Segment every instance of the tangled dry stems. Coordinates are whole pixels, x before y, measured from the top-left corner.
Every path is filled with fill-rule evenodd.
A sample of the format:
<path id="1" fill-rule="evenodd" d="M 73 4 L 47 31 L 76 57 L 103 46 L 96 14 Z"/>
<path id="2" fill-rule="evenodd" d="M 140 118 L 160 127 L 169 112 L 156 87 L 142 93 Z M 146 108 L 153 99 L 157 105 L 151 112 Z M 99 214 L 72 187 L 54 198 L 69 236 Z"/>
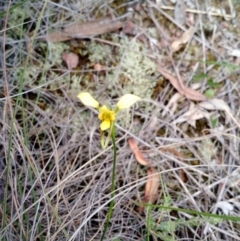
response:
<path id="1" fill-rule="evenodd" d="M 32 53 L 28 48 L 29 39 L 24 39 L 28 33 L 34 30 L 38 21 L 35 16 L 40 15 L 43 5 L 41 1 L 33 3 L 29 2 L 30 13 L 28 19 L 18 25 L 10 25 L 4 35 L 5 43 L 4 62 L 1 77 L 1 141 L 0 178 L 1 218 L 2 228 L 0 234 L 1 240 L 99 240 L 107 213 L 110 199 L 112 160 L 113 160 L 111 146 L 103 151 L 100 147 L 99 138 L 98 121 L 94 112 L 80 105 L 71 92 L 71 75 L 60 62 L 50 64 L 56 75 L 52 75 L 51 71 L 44 69 L 45 64 L 51 61 L 52 53 L 37 52 L 37 42 L 33 42 Z M 155 207 L 146 209 L 145 215 L 140 215 L 137 211 L 137 204 L 144 195 L 143 190 L 146 179 L 145 169 L 139 166 L 129 148 L 126 141 L 129 136 L 134 137 L 139 143 L 139 148 L 147 152 L 143 155 L 150 160 L 161 176 L 161 187 L 156 204 L 164 205 L 211 213 L 215 205 L 221 201 L 225 201 L 234 204 L 233 216 L 239 216 L 238 196 L 239 130 L 231 119 L 227 120 L 226 114 L 219 112 L 219 129 L 210 129 L 207 122 L 198 121 L 196 129 L 182 124 L 174 126 L 171 122 L 187 110 L 185 106 L 180 107 L 178 112 L 172 115 L 168 113 L 163 120 L 161 112 L 175 91 L 170 84 L 165 83 L 153 100 L 145 99 L 143 104 L 122 115 L 129 115 L 125 128 L 121 127 L 124 123 L 117 125 L 117 163 L 116 190 L 114 211 L 105 240 L 144 240 L 148 234 L 153 240 L 182 239 L 205 240 L 239 240 L 239 224 L 228 221 L 220 221 L 211 225 L 206 235 L 203 231 L 209 220 L 199 216 L 198 224 L 188 223 L 194 216 L 183 212 L 171 212 Z M 38 31 L 39 35 L 59 25 L 81 20 L 95 19 L 100 11 L 104 12 L 111 7 L 109 2 L 92 1 L 81 5 L 77 2 L 69 4 L 49 2 L 42 16 Z M 208 57 L 203 54 L 201 60 L 191 59 L 197 63 L 194 71 L 208 68 L 209 77 L 224 83 L 217 96 L 227 102 L 238 121 L 239 119 L 239 83 L 237 75 L 226 73 L 225 65 L 220 66 L 220 71 L 215 69 L 215 65 L 206 65 Z M 189 63 L 184 61 L 190 47 L 188 44 L 176 65 L 190 81 L 195 72 L 188 73 Z M 109 87 L 95 75 L 95 80 L 99 85 L 99 89 L 95 89 L 96 96 L 100 96 L 104 100 L 109 99 L 108 92 L 101 93 Z M 229 28 L 230 39 L 223 35 L 215 36 L 221 43 L 235 47 L 238 42 Z M 29 74 L 27 79 L 21 72 L 26 66 L 26 56 L 36 71 Z M 184 157 L 182 161 L 171 153 L 160 150 L 169 146 L 182 153 Z M 153 225 L 166 223 L 169 227 L 172 221 L 178 227 L 171 232 L 158 228 Z M 212 44 L 211 48 L 217 60 L 233 62 L 233 58 L 223 59 L 216 49 L 220 46 Z M 203 34 L 194 44 L 193 48 L 205 49 Z M 179 170 L 184 170 L 189 181 L 184 182 L 179 175 Z M 67 79 L 52 89 L 50 83 L 55 83 L 63 77 Z M 123 91 L 119 85 L 115 88 L 117 93 Z M 53 79 L 41 78 L 42 71 L 44 76 L 51 76 Z M 4 197 L 4 191 L 6 184 L 8 192 Z M 202 90 L 206 89 L 206 81 L 202 85 Z M 27 27 L 27 31 L 18 27 Z M 86 73 L 78 71 L 80 76 Z M 200 18 L 202 29 L 204 24 Z M 182 219 L 181 225 L 176 223 Z M 2 10 L 8 10 L 5 5 Z M 4 91 L 8 87 L 7 95 Z"/>

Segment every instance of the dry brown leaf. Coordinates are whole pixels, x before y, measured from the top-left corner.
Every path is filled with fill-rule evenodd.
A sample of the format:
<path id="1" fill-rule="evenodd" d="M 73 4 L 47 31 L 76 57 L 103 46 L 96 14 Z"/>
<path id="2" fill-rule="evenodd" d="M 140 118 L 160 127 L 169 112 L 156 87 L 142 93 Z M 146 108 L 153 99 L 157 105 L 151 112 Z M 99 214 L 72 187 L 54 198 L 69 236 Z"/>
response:
<path id="1" fill-rule="evenodd" d="M 172 52 L 173 53 L 177 51 L 185 44 L 189 41 L 192 36 L 194 32 L 194 27 L 190 27 L 187 31 L 184 32 L 180 38 L 172 42 L 172 43 L 170 47 L 170 48 Z"/>
<path id="2" fill-rule="evenodd" d="M 225 123 L 229 123 L 231 117 L 235 123 L 240 127 L 239 124 L 239 122 L 235 119 L 231 110 L 227 103 L 224 100 L 220 99 L 212 99 L 210 100 L 209 100 L 199 103 L 198 106 L 208 110 L 216 110 L 225 111 L 227 113 L 225 121 L 227 122 Z"/>
<path id="3" fill-rule="evenodd" d="M 183 92 L 184 90 L 184 96 L 189 99 L 192 100 L 199 101 L 203 101 L 207 99 L 206 96 L 205 96 L 199 92 L 190 88 L 184 86 Z"/>
<path id="4" fill-rule="evenodd" d="M 229 106 L 223 100 L 219 99 L 213 99 L 206 101 L 199 104 L 199 106 L 209 110 L 221 110 L 226 112 L 227 113 L 226 118 L 226 123 L 230 122 L 229 121 L 229 119 L 230 117 L 239 128 L 240 128 L 240 124 L 239 120 L 235 118 Z"/>
<path id="5" fill-rule="evenodd" d="M 183 96 L 181 94 L 177 93 L 175 93 L 170 99 L 167 105 L 166 104 L 166 109 L 163 110 L 162 114 L 163 118 L 168 112 L 174 113 L 177 108 L 177 106 L 178 102 L 182 100 L 183 98 Z M 191 85 L 191 89 L 197 90 L 196 89 L 200 88 L 200 84 L 198 83 L 193 83 L 195 84 Z"/>
<path id="6" fill-rule="evenodd" d="M 205 111 L 204 111 L 198 107 L 198 106 L 191 102 L 190 105 L 189 110 L 182 115 L 174 121 L 172 122 L 175 123 L 181 123 L 186 121 L 189 124 L 195 128 L 196 126 L 196 120 L 198 120 L 204 118 L 210 119 L 211 114 Z"/>
<path id="7" fill-rule="evenodd" d="M 115 31 L 123 27 L 124 23 L 125 22 L 119 21 L 115 21 L 111 18 L 108 17 L 103 19 L 95 21 L 94 21 L 78 24 L 75 23 L 67 26 L 61 31 L 56 31 L 51 33 L 44 37 L 45 40 L 48 40 L 52 42 L 60 42 L 69 40 L 75 38 L 88 38 L 102 34 L 104 34 L 110 32 Z"/>
<path id="8" fill-rule="evenodd" d="M 157 200 L 158 196 L 158 190 L 160 182 L 160 179 L 159 174 L 155 168 L 151 167 L 147 169 L 147 181 L 145 185 L 145 189 L 144 194 L 145 192 L 144 200 L 142 201 L 147 202 L 153 203 Z"/>
<path id="9" fill-rule="evenodd" d="M 143 203 L 154 203 L 157 199 L 159 195 L 158 190 L 160 182 L 160 178 L 158 172 L 152 167 L 150 167 L 147 171 L 147 180 L 145 186 L 144 194 L 144 198 L 142 200 Z M 139 206 L 137 210 L 140 214 L 143 212 L 144 208 L 144 206 Z"/>
<path id="10" fill-rule="evenodd" d="M 229 112 L 231 112 L 231 110 L 229 106 L 228 106 L 224 100 L 220 99 L 210 99 L 212 100 L 208 100 L 200 103 L 197 105 L 208 110 L 219 110 Z"/>
<path id="11" fill-rule="evenodd" d="M 160 147 L 159 149 L 162 151 L 171 153 L 172 154 L 177 157 L 179 161 L 183 162 L 183 158 L 181 154 L 181 153 L 174 149 L 169 147 Z M 179 172 L 179 176 L 183 182 L 187 182 L 188 180 L 187 176 L 184 170 L 180 169 Z"/>
<path id="12" fill-rule="evenodd" d="M 63 53 L 62 55 L 62 59 L 64 60 L 67 65 L 68 69 L 70 69 L 70 70 L 77 67 L 77 66 L 79 62 L 79 56 L 77 54 L 73 53 Z"/>
<path id="13" fill-rule="evenodd" d="M 178 80 L 178 79 L 169 74 L 169 73 L 160 67 L 158 65 L 158 70 L 165 78 L 169 80 L 175 89 L 179 91 L 178 92 L 182 95 L 184 95 L 184 93 L 182 89 L 181 85 Z"/>
<path id="14" fill-rule="evenodd" d="M 174 112 L 177 108 L 177 102 L 181 100 L 184 97 L 181 94 L 177 93 L 175 93 L 171 98 L 168 103 L 166 107 L 167 108 L 163 110 L 162 115 L 164 118 L 168 112 L 174 113 Z"/>
<path id="15" fill-rule="evenodd" d="M 179 80 L 175 77 L 174 77 L 170 74 L 160 67 L 158 67 L 158 71 L 167 79 L 168 79 L 176 90 L 182 95 L 191 100 L 200 101 L 208 100 L 207 99 L 204 95 L 197 91 L 193 89 L 187 87 L 182 84 L 180 84 Z"/>
<path id="16" fill-rule="evenodd" d="M 145 159 L 142 154 L 139 150 L 135 141 L 133 140 L 135 139 L 129 138 L 128 141 L 128 143 L 131 149 L 134 154 L 136 159 L 141 165 L 148 166 L 149 164 Z"/>

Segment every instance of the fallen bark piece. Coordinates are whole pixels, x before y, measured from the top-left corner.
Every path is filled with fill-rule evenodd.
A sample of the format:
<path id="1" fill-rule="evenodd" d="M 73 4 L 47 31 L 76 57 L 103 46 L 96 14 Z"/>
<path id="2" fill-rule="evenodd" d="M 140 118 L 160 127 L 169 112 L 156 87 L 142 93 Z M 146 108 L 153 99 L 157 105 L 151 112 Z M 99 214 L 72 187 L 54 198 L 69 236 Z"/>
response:
<path id="1" fill-rule="evenodd" d="M 52 42 L 60 42 L 69 40 L 75 38 L 88 38 L 107 33 L 118 30 L 119 29 L 123 27 L 124 23 L 124 22 L 120 21 L 116 21 L 109 17 L 103 19 L 79 24 L 77 23 L 72 24 L 64 27 L 62 31 L 55 31 L 43 37 L 43 39 L 48 40 Z"/>

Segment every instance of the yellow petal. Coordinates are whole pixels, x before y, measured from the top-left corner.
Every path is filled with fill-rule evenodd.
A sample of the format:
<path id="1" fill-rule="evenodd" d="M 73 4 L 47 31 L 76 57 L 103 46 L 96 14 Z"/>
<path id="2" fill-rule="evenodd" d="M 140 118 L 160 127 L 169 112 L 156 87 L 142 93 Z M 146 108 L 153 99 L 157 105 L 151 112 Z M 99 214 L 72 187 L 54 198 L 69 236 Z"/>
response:
<path id="1" fill-rule="evenodd" d="M 98 118 L 103 121 L 105 120 L 114 121 L 115 119 L 115 112 L 108 109 L 106 105 L 103 105 L 103 106 L 99 108 L 99 113 Z"/>
<path id="2" fill-rule="evenodd" d="M 110 128 L 111 122 L 109 120 L 105 120 L 100 124 L 100 128 L 103 132 L 104 131 Z"/>
<path id="3" fill-rule="evenodd" d="M 100 120 L 104 120 L 104 114 L 109 111 L 106 105 L 103 105 L 103 106 L 99 108 L 99 112 L 98 117 Z"/>
<path id="4" fill-rule="evenodd" d="M 95 99 L 89 94 L 91 93 L 86 92 L 83 92 L 79 93 L 77 97 L 81 100 L 84 105 L 96 108 L 100 107 L 99 106 L 98 100 L 97 102 Z"/>
<path id="5" fill-rule="evenodd" d="M 117 104 L 117 108 L 118 110 L 126 108 L 128 108 L 135 103 L 140 100 L 141 100 L 141 98 L 135 95 L 131 94 L 126 94 L 122 96 L 119 100 Z"/>

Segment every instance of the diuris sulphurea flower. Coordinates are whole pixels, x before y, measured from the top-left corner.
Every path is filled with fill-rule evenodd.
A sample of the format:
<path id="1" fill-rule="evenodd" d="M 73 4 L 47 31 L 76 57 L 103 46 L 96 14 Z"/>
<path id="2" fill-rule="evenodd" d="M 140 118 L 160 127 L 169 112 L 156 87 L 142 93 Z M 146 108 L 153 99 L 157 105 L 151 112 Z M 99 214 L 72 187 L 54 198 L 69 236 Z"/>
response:
<path id="1" fill-rule="evenodd" d="M 115 188 L 116 165 L 117 155 L 117 151 L 115 137 L 115 128 L 114 123 L 116 116 L 117 112 L 122 109 L 128 108 L 135 103 L 141 99 L 140 97 L 130 94 L 123 95 L 118 101 L 114 110 L 108 108 L 106 105 L 100 106 L 98 101 L 93 98 L 88 92 L 80 92 L 77 97 L 81 100 L 84 105 L 92 107 L 98 109 L 98 118 L 101 122 L 100 124 L 101 138 L 100 140 L 102 148 L 105 149 L 107 146 L 111 137 L 113 145 L 113 162 L 112 175 L 111 196 L 111 200 L 109 205 L 109 209 L 107 214 L 107 218 L 105 223 L 103 232 L 101 236 L 101 241 L 103 240 L 111 218 L 113 211 L 114 204 Z M 104 140 L 104 131 L 108 131 L 108 134 L 106 140 Z"/>
<path id="2" fill-rule="evenodd" d="M 107 109 L 109 108 L 105 105 L 104 105 L 100 107 L 99 102 L 92 97 L 89 92 L 80 92 L 77 97 L 81 100 L 84 105 L 92 107 L 97 109 L 99 113 L 98 118 L 101 122 L 100 126 L 101 134 L 101 144 L 103 148 L 104 149 L 105 149 L 109 141 L 109 139 L 112 133 L 112 130 L 116 116 L 116 115 L 119 110 L 128 108 L 135 103 L 141 99 L 141 98 L 135 95 L 131 94 L 126 94 L 121 97 L 117 103 L 116 106 L 115 110 Z M 104 140 L 104 135 L 103 131 L 109 130 L 110 128 L 109 133 L 107 138 L 105 142 Z"/>

